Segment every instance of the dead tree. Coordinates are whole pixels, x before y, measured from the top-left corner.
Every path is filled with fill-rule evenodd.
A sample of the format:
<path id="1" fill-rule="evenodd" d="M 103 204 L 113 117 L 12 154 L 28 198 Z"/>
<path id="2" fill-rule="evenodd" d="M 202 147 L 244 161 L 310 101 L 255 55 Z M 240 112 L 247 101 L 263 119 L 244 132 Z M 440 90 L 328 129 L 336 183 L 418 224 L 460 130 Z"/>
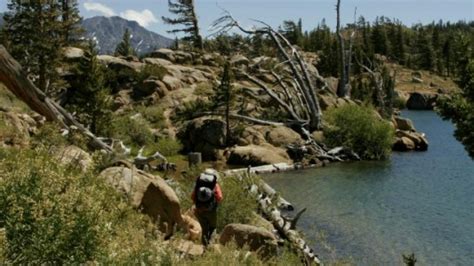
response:
<path id="1" fill-rule="evenodd" d="M 350 36 L 349 43 L 349 50 L 346 51 L 346 47 L 345 40 L 341 31 L 340 20 L 340 10 L 341 0 L 337 0 L 336 8 L 337 18 L 336 33 L 338 40 L 338 56 L 339 64 L 338 62 L 339 74 L 339 81 L 337 91 L 337 95 L 340 97 L 349 97 L 351 88 L 350 80 L 350 76 L 352 60 L 352 56 L 353 42 L 355 34 L 355 31 L 352 31 Z M 354 19 L 356 14 L 356 10 L 354 13 Z"/>
<path id="2" fill-rule="evenodd" d="M 387 103 L 386 98 L 389 91 L 392 93 L 395 85 L 394 82 L 396 79 L 396 71 L 391 74 L 387 71 L 386 73 L 386 66 L 383 65 L 383 63 L 372 63 L 369 59 L 370 67 L 362 64 L 358 60 L 357 62 L 361 68 L 362 68 L 369 74 L 372 86 L 375 91 L 376 101 L 375 105 L 382 109 L 383 113 L 385 113 L 388 107 L 389 111 L 389 115 L 391 115 L 392 110 L 391 106 L 387 106 L 388 104 L 392 105 L 394 103 L 392 102 Z M 394 99 L 390 99 L 391 102 Z"/>
<path id="3" fill-rule="evenodd" d="M 249 30 L 242 27 L 232 16 L 229 12 L 225 11 L 225 15 L 214 22 L 212 26 L 217 33 L 223 33 L 235 28 L 249 35 L 264 35 L 269 36 L 279 51 L 283 59 L 283 64 L 288 65 L 292 76 L 292 86 L 287 86 L 277 74 L 273 73 L 282 89 L 285 92 L 283 97 L 276 92 L 274 88 L 270 88 L 263 82 L 247 73 L 240 73 L 247 79 L 265 91 L 292 119 L 291 124 L 298 124 L 302 127 L 306 127 L 312 130 L 321 128 L 322 118 L 322 113 L 317 96 L 314 79 L 321 80 L 325 80 L 316 73 L 316 77 L 311 77 L 306 63 L 296 48 L 280 33 L 264 22 L 256 21 L 263 26 L 258 28 Z M 294 99 L 302 100 L 297 103 L 287 99 Z"/>

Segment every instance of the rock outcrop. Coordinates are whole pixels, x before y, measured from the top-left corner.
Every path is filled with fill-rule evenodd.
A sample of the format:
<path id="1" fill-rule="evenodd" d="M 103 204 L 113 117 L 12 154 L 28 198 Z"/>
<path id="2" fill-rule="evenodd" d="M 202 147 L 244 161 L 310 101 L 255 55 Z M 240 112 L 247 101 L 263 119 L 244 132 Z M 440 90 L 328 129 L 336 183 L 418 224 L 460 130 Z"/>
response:
<path id="1" fill-rule="evenodd" d="M 407 131 L 416 131 L 412 121 L 409 119 L 397 116 L 395 116 L 394 115 L 392 123 L 393 122 L 396 129 Z"/>
<path id="2" fill-rule="evenodd" d="M 240 146 L 236 146 L 232 148 L 228 151 L 229 155 L 227 162 L 229 164 L 236 165 L 240 165 L 249 166 L 247 165 L 256 166 L 268 164 L 286 163 L 290 164 L 292 162 L 287 153 L 286 150 L 268 144 L 264 144 L 259 146 L 255 145 Z"/>
<path id="3" fill-rule="evenodd" d="M 187 152 L 201 152 L 204 160 L 214 160 L 218 157 L 217 150 L 225 148 L 226 142 L 225 134 L 226 130 L 226 126 L 225 122 L 219 119 L 201 118 L 192 120 L 188 123 L 183 132 L 179 132 L 178 136 L 181 140 Z"/>
<path id="4" fill-rule="evenodd" d="M 277 240 L 274 234 L 267 230 L 262 228 L 244 224 L 229 224 L 224 228 L 222 232 L 219 240 L 220 244 L 225 245 L 230 242 L 235 241 L 235 242 L 239 248 L 248 247 L 250 251 L 254 251 L 264 257 L 275 255 L 277 251 Z"/>
<path id="5" fill-rule="evenodd" d="M 138 72 L 143 68 L 144 64 L 140 62 L 132 61 L 128 61 L 122 58 L 106 55 L 98 55 L 97 58 L 99 62 L 105 65 L 109 68 L 113 69 L 117 71 L 126 70 L 132 70 Z"/>
<path id="6" fill-rule="evenodd" d="M 407 108 L 413 110 L 431 110 L 433 109 L 438 97 L 438 94 L 434 93 L 425 93 L 413 92 L 415 93 L 411 93 L 409 98 L 407 102 Z"/>
<path id="7" fill-rule="evenodd" d="M 99 176 L 104 179 L 119 192 L 123 194 L 129 198 L 130 202 L 133 207 L 141 210 L 155 221 L 159 223 L 160 231 L 166 234 L 164 238 L 169 238 L 173 233 L 176 224 L 183 226 L 183 220 L 180 211 L 180 202 L 174 190 L 160 177 L 151 175 L 132 167 L 132 169 L 122 166 L 108 168 L 101 172 Z"/>
<path id="8" fill-rule="evenodd" d="M 409 151 L 413 150 L 418 151 L 426 151 L 428 148 L 429 144 L 424 134 L 422 133 L 410 131 L 397 130 L 396 133 L 396 139 L 393 145 L 393 150 L 396 151 Z"/>

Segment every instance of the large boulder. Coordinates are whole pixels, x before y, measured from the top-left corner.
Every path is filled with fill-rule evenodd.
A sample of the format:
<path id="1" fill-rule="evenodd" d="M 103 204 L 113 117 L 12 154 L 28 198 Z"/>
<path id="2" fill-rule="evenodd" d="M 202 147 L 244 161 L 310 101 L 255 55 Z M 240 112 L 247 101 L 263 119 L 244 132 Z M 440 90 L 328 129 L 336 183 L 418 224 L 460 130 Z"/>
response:
<path id="1" fill-rule="evenodd" d="M 393 122 L 396 128 L 396 129 L 408 131 L 415 131 L 415 128 L 412 121 L 410 119 L 397 116 L 396 116 L 394 117 L 393 118 Z"/>
<path id="2" fill-rule="evenodd" d="M 172 62 L 169 61 L 165 59 L 159 58 L 144 58 L 142 61 L 147 64 L 150 64 L 164 67 L 167 66 L 172 65 Z"/>
<path id="3" fill-rule="evenodd" d="M 415 110 L 432 110 L 435 104 L 438 97 L 438 95 L 433 93 L 425 93 L 413 92 L 415 93 L 411 93 L 406 105 L 408 109 Z"/>
<path id="4" fill-rule="evenodd" d="M 404 137 L 400 137 L 402 138 L 396 138 L 396 140 L 394 144 L 392 149 L 395 151 L 401 151 L 403 152 L 408 151 L 415 150 L 415 143 L 410 138 Z"/>
<path id="5" fill-rule="evenodd" d="M 171 91 L 177 90 L 181 88 L 183 86 L 181 81 L 177 78 L 169 75 L 165 75 L 162 80 L 168 90 Z"/>
<path id="6" fill-rule="evenodd" d="M 162 48 L 152 52 L 151 57 L 152 55 L 152 57 L 164 59 L 174 63 L 176 59 L 175 54 L 176 53 L 172 50 L 164 48 Z"/>
<path id="7" fill-rule="evenodd" d="M 255 166 L 271 164 L 282 163 L 286 163 L 291 164 L 292 162 L 287 153 L 284 149 L 273 146 L 269 144 L 266 144 L 258 146 L 254 145 L 240 146 L 235 146 L 229 150 L 229 157 L 227 161 L 228 164 L 236 165 L 240 165 L 249 166 L 247 165 Z"/>
<path id="8" fill-rule="evenodd" d="M 258 126 L 253 126 L 247 127 L 243 130 L 238 139 L 237 144 L 241 146 L 245 146 L 253 144 L 256 145 L 261 145 L 267 143 L 266 139 L 265 138 L 265 126 L 260 126 L 256 125 Z"/>
<path id="9" fill-rule="evenodd" d="M 69 165 L 77 167 L 84 172 L 85 172 L 92 166 L 93 162 L 91 155 L 85 151 L 78 147 L 73 145 L 68 146 L 59 149 L 59 150 L 55 155 L 62 165 Z"/>
<path id="10" fill-rule="evenodd" d="M 204 160 L 216 160 L 218 156 L 217 150 L 225 148 L 226 144 L 226 126 L 225 122 L 219 119 L 199 118 L 189 122 L 186 126 L 183 131 L 178 134 L 178 136 L 181 140 L 185 148 L 189 152 L 201 152 Z"/>
<path id="11" fill-rule="evenodd" d="M 66 60 L 72 62 L 76 62 L 82 60 L 84 57 L 84 50 L 74 47 L 67 47 L 65 48 L 63 53 Z"/>
<path id="12" fill-rule="evenodd" d="M 144 63 L 134 61 L 130 62 L 122 58 L 112 56 L 108 55 L 98 55 L 97 58 L 99 62 L 116 71 L 127 70 L 132 70 L 138 72 L 143 68 L 144 64 Z"/>
<path id="13" fill-rule="evenodd" d="M 204 54 L 201 58 L 203 64 L 207 66 L 209 66 L 216 67 L 221 66 L 224 61 L 224 57 L 217 53 L 206 53 L 208 54 Z"/>
<path id="14" fill-rule="evenodd" d="M 283 126 L 278 126 L 270 129 L 266 134 L 266 138 L 268 142 L 274 146 L 279 147 L 285 147 L 290 144 L 300 144 L 304 142 L 300 135 L 296 132 L 294 131 L 290 128 Z"/>
<path id="15" fill-rule="evenodd" d="M 148 79 L 144 81 L 143 82 L 143 83 L 134 87 L 134 91 L 136 95 L 141 96 L 148 96 L 156 92 L 161 97 L 163 97 L 168 94 L 168 90 L 166 84 L 159 80 L 153 79 Z"/>
<path id="16" fill-rule="evenodd" d="M 100 173 L 99 177 L 104 179 L 113 187 L 129 199 L 131 205 L 135 208 L 142 210 L 142 212 L 150 216 L 153 221 L 158 222 L 161 231 L 166 233 L 166 239 L 172 235 L 176 224 L 183 226 L 183 222 L 180 210 L 180 202 L 175 192 L 164 180 L 159 177 L 148 174 L 133 167 L 132 169 L 124 166 L 115 166 L 104 170 Z"/>
<path id="17" fill-rule="evenodd" d="M 232 65 L 236 67 L 241 66 L 248 66 L 250 62 L 250 60 L 244 56 L 242 55 L 235 55 L 231 58 L 230 62 Z"/>
<path id="18" fill-rule="evenodd" d="M 274 234 L 268 230 L 250 225 L 242 224 L 228 224 L 223 230 L 220 237 L 219 242 L 220 244 L 225 245 L 234 241 L 239 248 L 248 247 L 252 251 L 256 252 L 264 257 L 268 257 L 276 254 L 277 250 L 277 240 Z"/>
<path id="19" fill-rule="evenodd" d="M 175 51 L 175 55 L 174 53 L 175 58 L 175 62 L 179 64 L 192 64 L 193 62 L 193 55 L 190 53 L 183 51 Z"/>
<path id="20" fill-rule="evenodd" d="M 396 133 L 397 140 L 396 143 L 400 144 L 400 139 L 406 138 L 410 140 L 414 143 L 414 150 L 419 151 L 426 151 L 428 148 L 429 144 L 426 138 L 423 133 L 416 132 L 410 131 L 397 130 Z M 408 143 L 406 139 L 404 144 Z M 407 147 L 411 147 L 411 145 L 406 145 Z"/>

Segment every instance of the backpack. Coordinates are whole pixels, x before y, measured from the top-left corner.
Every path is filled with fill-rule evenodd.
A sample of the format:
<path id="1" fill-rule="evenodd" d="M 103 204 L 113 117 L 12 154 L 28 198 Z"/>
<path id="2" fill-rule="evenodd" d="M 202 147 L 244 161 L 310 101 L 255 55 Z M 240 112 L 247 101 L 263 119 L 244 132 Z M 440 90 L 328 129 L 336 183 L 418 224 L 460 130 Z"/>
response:
<path id="1" fill-rule="evenodd" d="M 206 173 L 202 173 L 198 178 L 196 182 L 195 191 L 195 197 L 196 201 L 195 204 L 197 208 L 209 211 L 214 211 L 217 207 L 217 203 L 214 190 L 216 186 L 217 182 L 217 178 L 215 175 L 211 175 Z"/>

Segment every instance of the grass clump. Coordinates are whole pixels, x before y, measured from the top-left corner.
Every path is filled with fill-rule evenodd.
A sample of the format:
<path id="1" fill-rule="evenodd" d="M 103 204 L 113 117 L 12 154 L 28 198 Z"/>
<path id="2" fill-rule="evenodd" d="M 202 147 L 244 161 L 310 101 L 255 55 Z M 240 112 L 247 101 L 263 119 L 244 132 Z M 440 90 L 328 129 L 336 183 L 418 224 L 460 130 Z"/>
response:
<path id="1" fill-rule="evenodd" d="M 394 132 L 389 123 L 377 117 L 373 108 L 367 106 L 347 105 L 345 106 L 328 110 L 325 117 L 327 124 L 324 128 L 324 134 L 326 138 L 326 143 L 330 146 L 334 147 L 339 146 L 343 146 L 351 149 L 360 155 L 363 159 L 383 159 L 389 157 L 394 136 Z"/>

